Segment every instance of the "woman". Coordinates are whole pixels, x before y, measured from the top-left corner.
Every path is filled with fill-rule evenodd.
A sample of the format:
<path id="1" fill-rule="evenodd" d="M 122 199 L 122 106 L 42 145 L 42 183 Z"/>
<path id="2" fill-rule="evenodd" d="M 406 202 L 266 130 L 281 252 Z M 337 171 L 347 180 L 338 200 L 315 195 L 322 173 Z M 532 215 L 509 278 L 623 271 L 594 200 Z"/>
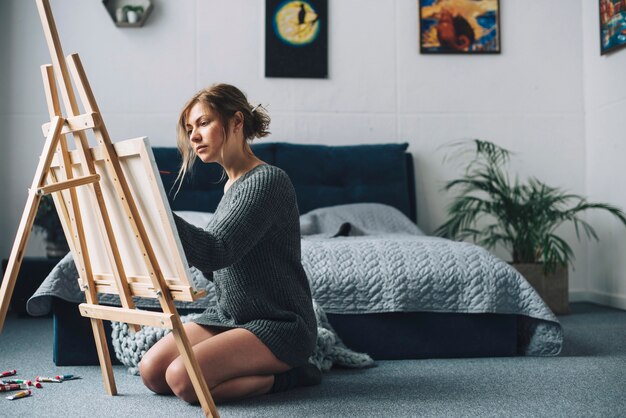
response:
<path id="1" fill-rule="evenodd" d="M 299 217 L 295 192 L 288 176 L 280 169 L 265 163 L 254 155 L 249 145 L 250 140 L 268 135 L 269 117 L 260 106 L 252 107 L 243 93 L 233 85 L 217 84 L 199 92 L 186 104 L 179 118 L 177 143 L 182 156 L 182 163 L 177 180 L 181 182 L 197 157 L 204 163 L 214 162 L 221 165 L 228 177 L 223 196 L 206 230 L 194 227 L 175 215 L 176 226 L 188 261 L 214 281 L 218 306 L 207 309 L 199 319 L 185 325 L 185 329 L 215 402 L 237 399 L 320 383 L 322 373 L 307 361 L 316 343 L 317 329 L 309 284 L 301 263 Z M 168 334 L 145 354 L 139 365 L 140 373 L 146 386 L 158 394 L 173 393 L 187 402 L 197 402 L 197 397 L 172 334 Z"/>

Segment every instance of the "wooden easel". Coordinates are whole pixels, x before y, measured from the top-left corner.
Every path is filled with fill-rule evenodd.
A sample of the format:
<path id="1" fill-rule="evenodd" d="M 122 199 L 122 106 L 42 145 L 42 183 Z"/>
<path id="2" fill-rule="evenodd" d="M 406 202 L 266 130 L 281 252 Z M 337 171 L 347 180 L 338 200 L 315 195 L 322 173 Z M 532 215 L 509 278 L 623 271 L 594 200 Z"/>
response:
<path id="1" fill-rule="evenodd" d="M 138 330 L 137 324 L 171 329 L 204 413 L 207 417 L 220 417 L 196 359 L 175 306 L 174 300 L 195 300 L 204 294 L 192 289 L 185 274 L 180 275 L 173 288 L 165 279 L 123 172 L 116 150 L 109 137 L 78 54 L 73 54 L 64 59 L 49 0 L 37 0 L 37 5 L 53 64 L 42 66 L 42 75 L 51 122 L 42 126 L 46 139 L 18 229 L 0 291 L 0 332 L 3 326 L 35 216 L 42 196 L 51 193 L 80 276 L 79 281 L 88 302 L 80 305 L 81 315 L 90 318 L 106 390 L 111 396 L 117 393 L 102 320 L 126 322 Z M 138 283 L 136 278 L 127 277 L 117 243 L 116 232 L 112 226 L 100 183 L 101 175 L 96 172 L 94 153 L 102 153 L 108 176 L 112 181 L 143 257 L 148 273 L 144 279 L 149 283 Z M 94 277 L 85 234 L 85 227 L 77 193 L 79 187 L 87 187 L 91 203 L 89 210 L 95 211 L 113 276 L 109 281 Z M 132 296 L 152 297 L 158 299 L 163 312 L 149 312 L 135 309 Z M 98 304 L 98 292 L 119 294 L 122 307 L 107 307 Z M 86 134 L 86 130 L 92 130 L 98 143 L 98 148 L 90 149 Z M 80 113 L 70 78 L 70 74 L 77 88 L 85 113 Z M 62 116 L 55 77 L 58 82 L 67 117 Z M 73 135 L 76 151 L 69 151 L 66 134 Z M 78 163 L 83 174 L 75 177 L 75 167 Z M 53 160 L 56 160 L 56 169 L 52 170 Z"/>

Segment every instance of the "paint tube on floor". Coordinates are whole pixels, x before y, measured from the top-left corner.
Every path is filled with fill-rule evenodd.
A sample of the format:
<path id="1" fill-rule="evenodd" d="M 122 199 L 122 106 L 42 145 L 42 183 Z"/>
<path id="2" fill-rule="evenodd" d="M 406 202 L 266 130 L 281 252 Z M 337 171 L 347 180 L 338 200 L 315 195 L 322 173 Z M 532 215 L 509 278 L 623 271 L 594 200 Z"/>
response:
<path id="1" fill-rule="evenodd" d="M 27 384 L 9 384 L 5 385 L 0 385 L 0 392 L 5 392 L 19 390 L 25 389 L 29 388 Z"/>
<path id="2" fill-rule="evenodd" d="M 0 373 L 0 377 L 6 377 L 14 375 L 18 372 L 14 369 L 14 370 L 5 371 Z"/>
<path id="3" fill-rule="evenodd" d="M 29 390 L 23 390 L 19 392 L 17 392 L 11 396 L 7 396 L 6 399 L 12 400 L 27 397 L 31 395 L 31 391 Z"/>
<path id="4" fill-rule="evenodd" d="M 23 384 L 32 385 L 32 381 L 31 380 L 21 379 L 11 379 L 7 380 L 2 380 L 0 381 L 0 385 L 17 384 Z"/>
<path id="5" fill-rule="evenodd" d="M 77 375 L 69 374 L 65 374 L 63 375 L 59 375 L 55 376 L 55 378 L 63 381 L 81 379 L 81 377 Z"/>
<path id="6" fill-rule="evenodd" d="M 45 377 L 37 376 L 35 380 L 38 382 L 48 382 L 61 383 L 62 381 L 62 380 L 54 378 L 49 377 Z"/>

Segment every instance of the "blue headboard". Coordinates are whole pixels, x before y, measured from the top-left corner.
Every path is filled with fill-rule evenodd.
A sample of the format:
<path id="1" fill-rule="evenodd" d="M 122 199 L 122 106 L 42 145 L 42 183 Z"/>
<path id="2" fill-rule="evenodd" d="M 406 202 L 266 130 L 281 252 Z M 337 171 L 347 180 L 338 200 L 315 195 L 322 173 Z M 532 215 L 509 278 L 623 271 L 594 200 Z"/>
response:
<path id="1" fill-rule="evenodd" d="M 411 219 L 416 222 L 416 208 L 414 172 L 412 155 L 406 152 L 408 143 L 339 146 L 281 143 L 257 143 L 252 145 L 253 152 L 262 160 L 283 169 L 289 176 L 296 190 L 299 210 L 302 214 L 317 208 L 342 204 L 366 202 L 383 203 L 397 208 Z M 176 198 L 173 186 L 181 160 L 176 148 L 154 147 L 153 151 L 172 210 L 214 211 L 223 194 L 225 179 L 220 182 L 222 168 L 217 164 L 204 164 L 198 160 L 191 173 L 184 182 Z"/>

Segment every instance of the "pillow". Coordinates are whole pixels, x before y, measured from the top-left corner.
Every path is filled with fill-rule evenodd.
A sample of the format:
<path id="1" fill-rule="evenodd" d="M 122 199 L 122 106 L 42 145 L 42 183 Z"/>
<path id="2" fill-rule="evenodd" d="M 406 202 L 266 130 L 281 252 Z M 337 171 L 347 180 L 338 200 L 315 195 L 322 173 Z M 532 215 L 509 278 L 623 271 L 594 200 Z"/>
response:
<path id="1" fill-rule="evenodd" d="M 213 213 L 208 212 L 188 211 L 174 211 L 174 213 L 181 217 L 185 221 L 199 228 L 206 229 L 206 228 L 213 216 Z"/>
<path id="2" fill-rule="evenodd" d="M 314 235 L 335 236 L 343 230 L 346 236 L 393 234 L 425 235 L 409 218 L 397 209 L 388 205 L 375 203 L 356 203 L 316 209 L 301 216 L 300 221 L 302 235 Z M 345 228 L 348 223 L 350 228 Z"/>

